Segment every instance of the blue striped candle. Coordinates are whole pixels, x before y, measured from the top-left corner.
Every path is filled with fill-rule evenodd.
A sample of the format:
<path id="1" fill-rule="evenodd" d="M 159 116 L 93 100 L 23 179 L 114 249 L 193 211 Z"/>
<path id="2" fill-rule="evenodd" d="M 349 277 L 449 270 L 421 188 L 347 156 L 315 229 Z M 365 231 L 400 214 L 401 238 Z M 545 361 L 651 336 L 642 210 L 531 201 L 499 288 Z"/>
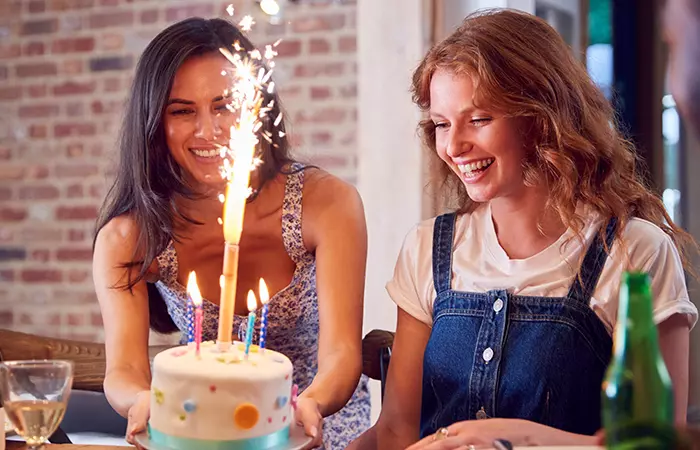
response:
<path id="1" fill-rule="evenodd" d="M 188 294 L 187 299 L 186 321 L 187 333 L 187 343 L 193 343 L 195 340 L 194 319 L 193 304 L 191 297 Z"/>

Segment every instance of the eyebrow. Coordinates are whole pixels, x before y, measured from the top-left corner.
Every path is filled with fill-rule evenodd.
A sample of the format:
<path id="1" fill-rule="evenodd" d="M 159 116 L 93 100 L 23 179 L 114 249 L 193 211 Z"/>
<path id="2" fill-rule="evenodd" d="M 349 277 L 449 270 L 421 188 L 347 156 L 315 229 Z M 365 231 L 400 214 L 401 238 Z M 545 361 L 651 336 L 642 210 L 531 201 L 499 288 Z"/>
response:
<path id="1" fill-rule="evenodd" d="M 167 105 L 176 104 L 194 105 L 195 103 L 194 101 L 182 99 L 180 98 L 172 98 L 168 100 Z M 220 95 L 215 97 L 210 101 L 213 103 L 218 102 L 231 97 L 231 95 L 227 95 L 225 98 L 223 95 Z"/>
<path id="2" fill-rule="evenodd" d="M 477 108 L 472 105 L 469 106 L 461 109 L 458 113 L 459 116 L 463 116 L 471 114 L 480 109 L 478 108 Z M 429 111 L 429 115 L 432 116 L 440 117 L 444 118 L 445 116 L 439 112 L 437 111 Z"/>

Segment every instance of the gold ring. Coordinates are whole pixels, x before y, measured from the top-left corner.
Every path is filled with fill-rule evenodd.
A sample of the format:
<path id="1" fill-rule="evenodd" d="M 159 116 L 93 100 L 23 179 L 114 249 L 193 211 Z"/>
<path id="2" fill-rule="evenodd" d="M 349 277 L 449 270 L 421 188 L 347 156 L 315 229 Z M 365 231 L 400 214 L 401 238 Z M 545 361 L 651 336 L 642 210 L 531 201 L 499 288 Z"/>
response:
<path id="1" fill-rule="evenodd" d="M 449 435 L 449 431 L 447 428 L 443 427 L 438 430 L 433 437 L 433 441 L 441 440 L 446 439 Z"/>

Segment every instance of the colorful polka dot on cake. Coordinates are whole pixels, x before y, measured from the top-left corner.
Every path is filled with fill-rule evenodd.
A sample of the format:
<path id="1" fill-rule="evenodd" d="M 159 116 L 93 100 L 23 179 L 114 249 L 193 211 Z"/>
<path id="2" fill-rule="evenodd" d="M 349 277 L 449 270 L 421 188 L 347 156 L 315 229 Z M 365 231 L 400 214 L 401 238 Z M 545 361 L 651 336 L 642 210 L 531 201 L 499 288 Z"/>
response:
<path id="1" fill-rule="evenodd" d="M 209 389 L 211 393 L 215 393 L 217 389 L 215 385 L 211 385 L 210 384 Z"/>
<path id="2" fill-rule="evenodd" d="M 164 400 L 164 393 L 158 389 L 157 388 L 153 388 L 153 393 L 156 403 L 160 405 L 161 404 L 163 404 Z"/>
<path id="3" fill-rule="evenodd" d="M 254 427 L 257 423 L 259 419 L 259 412 L 257 408 L 253 405 L 249 403 L 243 403 L 237 407 L 234 413 L 234 422 L 239 428 L 244 429 L 250 429 Z"/>
<path id="4" fill-rule="evenodd" d="M 186 414 L 182 413 L 178 416 L 180 421 L 185 421 L 187 417 Z"/>
<path id="5" fill-rule="evenodd" d="M 276 399 L 276 403 L 275 405 L 277 409 L 281 409 L 282 408 L 287 404 L 288 398 L 284 396 L 281 396 Z"/>
<path id="6" fill-rule="evenodd" d="M 185 412 L 190 413 L 194 412 L 196 409 L 196 403 L 192 400 L 186 400 L 183 405 L 183 410 L 184 408 Z"/>

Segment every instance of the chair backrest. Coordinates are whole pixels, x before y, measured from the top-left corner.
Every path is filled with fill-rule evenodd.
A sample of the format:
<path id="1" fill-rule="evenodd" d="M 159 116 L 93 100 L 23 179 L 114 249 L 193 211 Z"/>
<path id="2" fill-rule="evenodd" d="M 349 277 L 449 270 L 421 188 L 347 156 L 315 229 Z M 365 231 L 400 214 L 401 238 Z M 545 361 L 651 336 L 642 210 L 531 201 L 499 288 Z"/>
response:
<path id="1" fill-rule="evenodd" d="M 383 399 L 391 353 L 395 333 L 383 330 L 371 330 L 363 339 L 362 351 L 363 355 L 363 373 L 372 379 L 381 381 L 381 394 Z"/>
<path id="2" fill-rule="evenodd" d="M 74 374 L 73 389 L 102 392 L 106 365 L 104 344 L 45 337 L 13 331 L 0 329 L 0 361 L 39 359 L 55 359 L 68 360 L 74 362 Z M 149 359 L 153 359 L 157 353 L 170 347 L 166 346 L 150 346 L 149 351 Z"/>

